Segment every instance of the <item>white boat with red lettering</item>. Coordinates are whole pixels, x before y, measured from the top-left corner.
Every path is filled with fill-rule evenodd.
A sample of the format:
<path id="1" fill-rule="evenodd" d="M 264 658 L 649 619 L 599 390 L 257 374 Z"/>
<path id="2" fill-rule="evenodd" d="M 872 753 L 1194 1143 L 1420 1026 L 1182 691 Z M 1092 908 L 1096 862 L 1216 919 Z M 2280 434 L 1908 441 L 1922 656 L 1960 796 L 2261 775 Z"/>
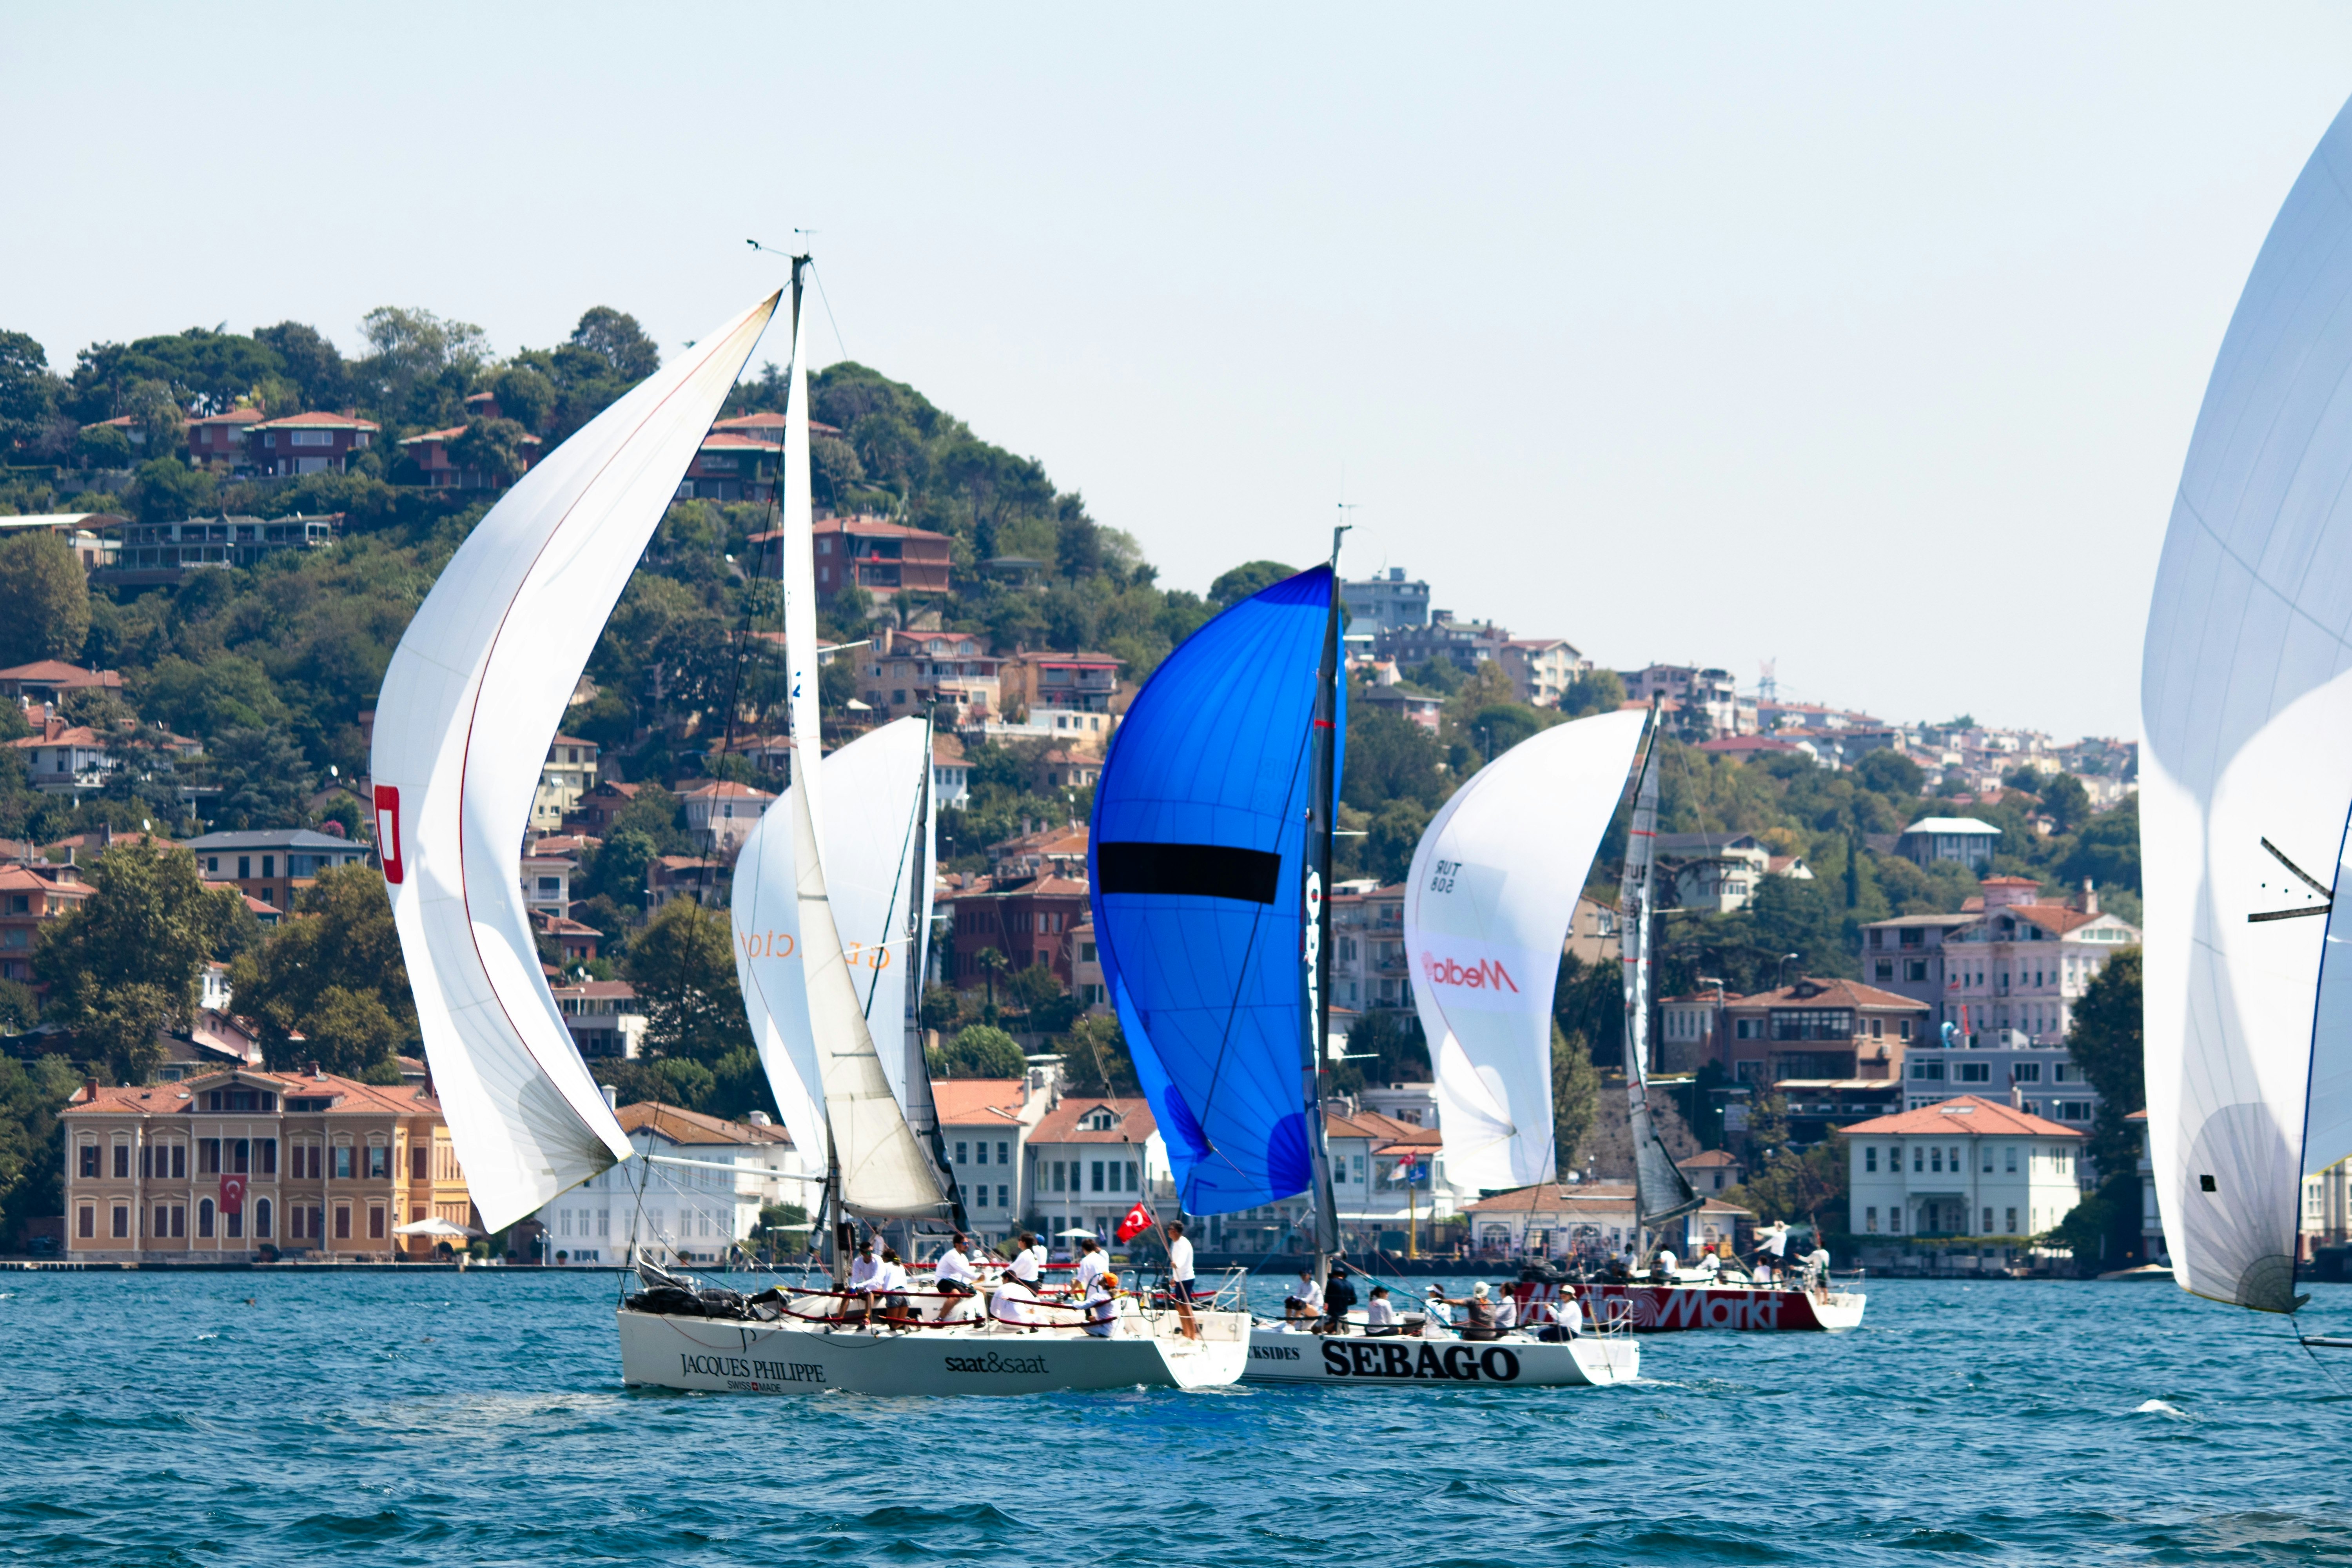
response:
<path id="1" fill-rule="evenodd" d="M 1863 1293 L 1802 1286 L 1732 1282 L 1615 1283 L 1538 1279 L 1522 1281 L 1510 1288 L 1522 1314 L 1572 1295 L 1590 1321 L 1640 1332 L 1704 1330 L 1752 1331 L 1843 1331 L 1860 1325 L 1867 1300 Z"/>

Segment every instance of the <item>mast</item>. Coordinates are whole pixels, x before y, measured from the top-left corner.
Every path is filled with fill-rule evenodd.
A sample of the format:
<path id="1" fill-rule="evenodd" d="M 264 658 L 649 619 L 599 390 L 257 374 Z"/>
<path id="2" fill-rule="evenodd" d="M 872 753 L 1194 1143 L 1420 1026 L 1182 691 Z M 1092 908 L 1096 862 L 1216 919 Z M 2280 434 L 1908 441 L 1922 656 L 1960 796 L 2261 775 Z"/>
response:
<path id="1" fill-rule="evenodd" d="M 1329 942 L 1328 889 L 1331 867 L 1339 629 L 1338 562 L 1345 525 L 1334 529 L 1330 590 L 1309 739 L 1309 762 L 1302 883 L 1302 1077 L 1316 1219 L 1316 1250 L 1313 1276 L 1318 1289 L 1326 1284 L 1331 1260 L 1340 1253 L 1337 1206 L 1323 1108 L 1322 1075 L 1328 1021 Z"/>
<path id="2" fill-rule="evenodd" d="M 1624 1005 L 1624 1045 L 1630 1131 L 1634 1160 L 1636 1258 L 1647 1256 L 1649 1230 L 1699 1207 L 1701 1201 L 1658 1137 L 1647 1102 L 1648 1031 L 1654 907 L 1654 853 L 1659 791 L 1656 763 L 1659 705 L 1654 696 L 1627 845 L 1620 905 L 1627 918 L 1621 926 Z"/>

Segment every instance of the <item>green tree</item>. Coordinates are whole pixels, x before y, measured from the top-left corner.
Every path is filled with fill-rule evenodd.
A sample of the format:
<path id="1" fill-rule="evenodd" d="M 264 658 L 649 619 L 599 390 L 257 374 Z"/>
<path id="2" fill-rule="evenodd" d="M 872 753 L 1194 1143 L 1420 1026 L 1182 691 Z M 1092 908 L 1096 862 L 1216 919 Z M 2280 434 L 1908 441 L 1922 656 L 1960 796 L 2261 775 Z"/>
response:
<path id="1" fill-rule="evenodd" d="M 86 574 L 70 547 L 55 532 L 41 530 L 20 532 L 0 542 L 0 668 L 51 658 L 72 661 L 80 658 L 91 621 Z"/>
<path id="2" fill-rule="evenodd" d="M 214 509 L 219 481 L 208 470 L 189 468 L 180 458 L 167 453 L 139 465 L 129 495 L 141 520 L 151 522 L 176 521 L 201 515 Z"/>
<path id="3" fill-rule="evenodd" d="M 1217 609 L 1223 609 L 1250 597 L 1276 583 L 1297 574 L 1297 568 L 1269 560 L 1255 560 L 1223 573 L 1212 583 L 1209 595 L 1210 601 Z"/>
<path id="4" fill-rule="evenodd" d="M 488 344 L 479 327 L 438 317 L 429 310 L 381 306 L 362 318 L 360 327 L 373 352 L 356 366 L 381 409 L 405 409 L 419 384 L 434 381 L 450 371 L 469 377 L 488 353 Z"/>
<path id="5" fill-rule="evenodd" d="M 59 383 L 49 372 L 43 345 L 26 333 L 0 330 L 0 451 L 29 445 L 44 437 L 55 416 Z"/>
<path id="6" fill-rule="evenodd" d="M 986 1025 L 972 1025 L 964 1028 L 929 1058 L 929 1070 L 936 1079 L 1022 1078 L 1027 1065 L 1019 1044 L 1007 1033 Z"/>
<path id="7" fill-rule="evenodd" d="M 744 1008 L 735 969 L 727 917 L 686 898 L 672 899 L 632 941 L 625 970 L 647 1014 L 646 1047 L 656 1054 L 710 1065 L 749 1042 Z"/>
<path id="8" fill-rule="evenodd" d="M 2137 894 L 2141 890 L 2140 836 L 2137 797 L 2135 794 L 2115 807 L 2088 819 L 2076 835 L 2073 846 L 2057 867 L 2059 877 L 2073 885 L 2087 879 L 2101 887 L 2122 887 Z"/>
<path id="9" fill-rule="evenodd" d="M 234 727 L 218 731 L 209 742 L 205 773 L 222 792 L 212 806 L 216 823 L 234 831 L 301 826 L 308 822 L 307 800 L 317 787 L 317 777 L 290 737 L 278 730 Z"/>
<path id="10" fill-rule="evenodd" d="M 1863 788 L 1899 799 L 1907 805 L 1916 805 L 1925 784 L 1925 773 L 1917 763 L 1905 754 L 1888 749 L 1867 753 L 1853 768 L 1854 782 Z"/>
<path id="11" fill-rule="evenodd" d="M 1621 678 L 1612 670 L 1596 669 L 1581 672 L 1573 678 L 1561 696 L 1559 709 L 1565 716 L 1571 719 L 1616 710 L 1627 698 Z"/>
<path id="12" fill-rule="evenodd" d="M 283 378 L 296 389 L 296 405 L 289 406 L 270 405 L 268 412 L 275 416 L 305 409 L 338 409 L 351 398 L 350 368 L 332 342 L 310 326 L 289 321 L 257 330 L 252 336 L 277 354 L 283 369 Z"/>
<path id="13" fill-rule="evenodd" d="M 526 428 L 513 418 L 473 419 L 459 437 L 449 444 L 448 456 L 457 468 L 479 470 L 494 485 L 505 485 L 523 470 L 522 449 Z"/>
<path id="14" fill-rule="evenodd" d="M 536 432 L 543 426 L 552 411 L 557 392 L 547 377 L 529 365 L 510 365 L 493 374 L 487 384 L 503 418 L 512 421 L 525 430 Z"/>
<path id="15" fill-rule="evenodd" d="M 20 1247 L 26 1220 L 64 1213 L 61 1175 L 65 1163 L 63 1131 L 58 1114 L 80 1085 L 79 1076 L 66 1057 L 47 1054 L 29 1063 L 0 1056 L 0 1250 Z"/>
<path id="16" fill-rule="evenodd" d="M 634 316 L 603 305 L 590 309 L 581 317 L 570 339 L 572 346 L 598 355 L 616 376 L 631 384 L 643 379 L 659 368 L 660 353 L 653 340 L 644 332 Z"/>
<path id="17" fill-rule="evenodd" d="M 275 1071 L 301 1071 L 313 1062 L 338 1075 L 364 1079 L 389 1071 L 397 1082 L 396 1058 L 419 1037 L 414 1001 L 382 874 L 363 863 L 327 868 L 296 899 L 295 918 L 285 921 L 262 942 L 242 955 L 232 967 L 231 983 L 238 1011 L 257 1024 L 266 1058 Z"/>
<path id="18" fill-rule="evenodd" d="M 1576 1168 L 1575 1161 L 1597 1115 L 1601 1081 L 1582 1036 L 1566 1036 L 1554 1023 L 1551 1042 L 1553 1118 L 1553 1156 L 1556 1173 L 1562 1176 Z"/>
<path id="19" fill-rule="evenodd" d="M 2069 1055 L 2101 1098 L 2085 1152 L 2099 1179 L 2095 1191 L 2065 1217 L 2051 1239 L 2071 1249 L 2079 1265 L 2116 1264 L 2137 1255 L 2141 1243 L 2141 1197 L 2137 1168 L 2142 1136 L 2127 1117 L 2146 1106 L 2143 1046 L 2142 951 L 2135 946 L 2114 953 L 2089 984 L 2074 1012 L 2066 1039 Z"/>
<path id="20" fill-rule="evenodd" d="M 1723 1194 L 1726 1201 L 1754 1211 L 1761 1222 L 1806 1222 L 1818 1231 L 1846 1230 L 1847 1153 L 1841 1138 L 1833 1137 L 1801 1151 L 1781 1140 L 1769 1159 L 1744 1183 Z"/>
<path id="21" fill-rule="evenodd" d="M 1141 1092 L 1134 1063 L 1118 1019 L 1105 1014 L 1078 1018 L 1069 1028 L 1064 1050 L 1068 1092 L 1130 1097 Z"/>
<path id="22" fill-rule="evenodd" d="M 195 1009 L 197 979 L 205 962 L 225 954 L 251 931 L 251 917 L 234 891 L 206 889 L 190 853 L 125 842 L 103 849 L 88 862 L 93 891 L 77 909 L 42 927 L 34 959 L 36 974 L 49 986 L 51 1016 L 74 1033 L 79 1049 L 119 1082 L 146 1083 L 164 1059 L 159 1031 L 188 1026 Z"/>

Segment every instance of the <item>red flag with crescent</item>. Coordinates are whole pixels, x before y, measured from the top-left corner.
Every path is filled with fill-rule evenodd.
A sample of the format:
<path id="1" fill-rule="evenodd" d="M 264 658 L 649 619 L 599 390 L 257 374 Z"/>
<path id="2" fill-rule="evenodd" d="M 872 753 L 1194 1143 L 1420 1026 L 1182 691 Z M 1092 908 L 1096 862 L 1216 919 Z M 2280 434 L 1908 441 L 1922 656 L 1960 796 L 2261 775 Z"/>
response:
<path id="1" fill-rule="evenodd" d="M 224 1215 L 240 1215 L 248 1178 L 244 1173 L 224 1173 L 221 1178 L 218 1205 Z"/>
<path id="2" fill-rule="evenodd" d="M 1138 1202 L 1128 1213 L 1117 1227 L 1114 1234 L 1117 1240 L 1124 1244 L 1157 1224 L 1153 1215 L 1141 1202 Z"/>

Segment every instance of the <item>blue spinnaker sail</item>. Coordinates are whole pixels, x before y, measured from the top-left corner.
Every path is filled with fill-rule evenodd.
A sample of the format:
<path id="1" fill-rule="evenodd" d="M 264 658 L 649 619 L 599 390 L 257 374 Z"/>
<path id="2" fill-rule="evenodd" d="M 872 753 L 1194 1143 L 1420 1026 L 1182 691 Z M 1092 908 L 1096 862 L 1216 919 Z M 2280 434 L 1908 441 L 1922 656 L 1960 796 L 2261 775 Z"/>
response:
<path id="1" fill-rule="evenodd" d="M 1228 1214 L 1306 1190 L 1312 1176 L 1301 1076 L 1306 1021 L 1301 984 L 1303 856 L 1318 661 L 1332 601 L 1333 572 L 1321 566 L 1284 580 L 1225 611 L 1178 647 L 1146 683 L 1119 727 L 1097 789 L 1089 856 L 1091 900 L 1104 980 L 1165 1141 L 1186 1212 Z M 1345 731 L 1344 686 L 1339 697 L 1337 731 Z"/>

